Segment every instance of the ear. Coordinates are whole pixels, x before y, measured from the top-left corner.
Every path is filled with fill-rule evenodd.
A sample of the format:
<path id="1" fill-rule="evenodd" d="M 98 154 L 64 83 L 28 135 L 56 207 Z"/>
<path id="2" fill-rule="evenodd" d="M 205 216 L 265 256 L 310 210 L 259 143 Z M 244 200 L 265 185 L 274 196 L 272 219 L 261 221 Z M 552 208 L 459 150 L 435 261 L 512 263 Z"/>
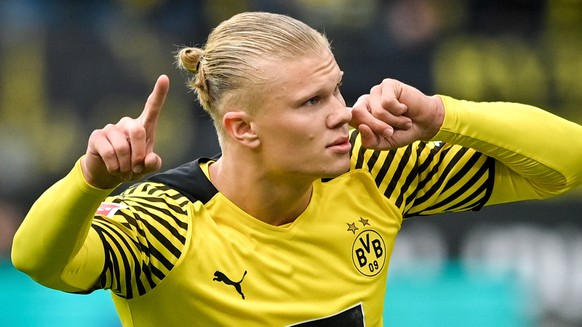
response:
<path id="1" fill-rule="evenodd" d="M 229 111 L 224 115 L 223 120 L 223 125 L 225 129 L 226 134 L 230 136 L 234 140 L 238 142 L 243 145 L 254 148 L 258 147 L 260 141 L 257 134 L 253 127 L 252 121 L 252 117 L 247 113 L 243 111 Z"/>

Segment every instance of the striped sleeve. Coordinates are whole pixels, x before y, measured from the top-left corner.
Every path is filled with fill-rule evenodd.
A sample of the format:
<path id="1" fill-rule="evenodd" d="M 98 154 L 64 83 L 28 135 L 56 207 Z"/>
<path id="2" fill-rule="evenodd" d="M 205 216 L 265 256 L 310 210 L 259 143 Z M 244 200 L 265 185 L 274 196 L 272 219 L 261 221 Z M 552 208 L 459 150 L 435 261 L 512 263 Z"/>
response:
<path id="1" fill-rule="evenodd" d="M 118 196 L 108 198 L 106 201 L 115 205 L 118 210 L 96 215 L 93 221 L 92 227 L 98 234 L 104 247 L 105 255 L 105 264 L 99 280 L 99 288 L 109 289 L 121 297 L 130 298 L 142 295 L 155 287 L 172 269 L 180 257 L 186 244 L 188 225 L 187 206 L 190 201 L 176 191 L 162 184 L 147 182 L 133 186 Z"/>
<path id="2" fill-rule="evenodd" d="M 370 150 L 362 147 L 358 131 L 353 130 L 351 137 L 353 146 L 352 157 L 352 169 L 364 169 L 371 173 L 381 193 L 392 203 L 400 209 L 405 218 L 422 215 L 429 215 L 446 212 L 478 210 L 485 205 L 492 191 L 495 165 L 494 160 L 472 149 L 440 142 L 417 142 L 405 147 L 389 151 Z"/>

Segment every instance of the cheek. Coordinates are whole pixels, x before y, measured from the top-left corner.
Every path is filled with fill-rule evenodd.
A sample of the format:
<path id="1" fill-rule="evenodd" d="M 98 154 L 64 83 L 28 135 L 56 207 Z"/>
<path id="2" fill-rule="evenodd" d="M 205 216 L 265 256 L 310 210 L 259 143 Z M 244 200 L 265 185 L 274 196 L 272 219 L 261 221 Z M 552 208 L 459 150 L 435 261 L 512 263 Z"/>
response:
<path id="1" fill-rule="evenodd" d="M 263 145 L 270 148 L 274 147 L 293 148 L 299 148 L 303 147 L 311 142 L 315 142 L 319 139 L 322 132 L 326 130 L 324 117 L 317 115 L 313 112 L 288 112 L 270 116 L 266 119 L 259 122 L 257 126 L 257 131 Z"/>
<path id="2" fill-rule="evenodd" d="M 318 139 L 315 132 L 307 126 L 307 121 L 304 125 L 288 124 L 276 124 L 279 126 L 271 126 L 274 128 L 269 131 L 269 135 L 265 138 L 263 138 L 263 145 L 265 146 L 265 150 L 269 152 L 277 152 L 287 156 L 296 154 L 307 151 L 310 147 L 310 145 Z"/>
<path id="3" fill-rule="evenodd" d="M 293 151 L 298 152 L 307 147 L 315 138 L 315 137 L 305 133 L 299 130 L 280 130 L 277 135 L 274 139 L 278 145 L 284 152 L 286 148 L 287 149 L 293 149 Z"/>

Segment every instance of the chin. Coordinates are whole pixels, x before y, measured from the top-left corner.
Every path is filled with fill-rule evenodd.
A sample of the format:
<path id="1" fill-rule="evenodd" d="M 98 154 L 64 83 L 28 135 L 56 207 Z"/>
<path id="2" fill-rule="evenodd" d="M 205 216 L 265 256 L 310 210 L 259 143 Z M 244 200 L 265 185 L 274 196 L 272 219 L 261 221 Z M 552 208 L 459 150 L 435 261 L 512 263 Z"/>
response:
<path id="1" fill-rule="evenodd" d="M 339 176 L 343 174 L 348 172 L 350 168 L 350 164 L 348 160 L 347 164 L 339 166 L 339 164 L 337 168 L 338 169 L 329 170 L 325 172 L 322 174 L 322 178 L 334 178 Z"/>
<path id="2" fill-rule="evenodd" d="M 327 180 L 335 178 L 340 176 L 344 173 L 346 172 L 342 172 L 342 173 L 331 174 L 330 172 L 330 174 L 326 174 L 321 176 L 320 179 Z"/>

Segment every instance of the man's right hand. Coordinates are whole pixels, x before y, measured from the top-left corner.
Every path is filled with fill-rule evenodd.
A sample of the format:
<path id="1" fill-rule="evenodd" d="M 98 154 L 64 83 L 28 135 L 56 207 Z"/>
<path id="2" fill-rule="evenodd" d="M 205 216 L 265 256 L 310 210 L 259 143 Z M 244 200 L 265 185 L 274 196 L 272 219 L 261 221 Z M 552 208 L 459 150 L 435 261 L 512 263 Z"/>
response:
<path id="1" fill-rule="evenodd" d="M 151 172 L 161 169 L 162 159 L 153 151 L 155 136 L 155 132 L 159 116 L 169 89 L 169 78 L 165 75 L 161 75 L 158 79 L 152 92 L 146 102 L 142 114 L 137 118 L 124 117 L 116 124 L 109 124 L 102 129 L 93 131 L 89 139 L 86 154 L 81 163 L 84 176 L 87 182 L 92 186 L 103 189 L 108 189 L 116 187 L 123 182 L 136 180 Z"/>
<path id="2" fill-rule="evenodd" d="M 428 96 L 417 89 L 394 79 L 384 79 L 382 83 L 371 88 L 370 94 L 361 96 L 352 108 L 352 118 L 350 125 L 358 129 L 361 135 L 362 145 L 367 148 L 378 150 L 394 149 L 408 145 L 417 140 L 429 140 L 437 134 L 443 123 L 445 111 L 442 101 L 439 96 Z"/>

